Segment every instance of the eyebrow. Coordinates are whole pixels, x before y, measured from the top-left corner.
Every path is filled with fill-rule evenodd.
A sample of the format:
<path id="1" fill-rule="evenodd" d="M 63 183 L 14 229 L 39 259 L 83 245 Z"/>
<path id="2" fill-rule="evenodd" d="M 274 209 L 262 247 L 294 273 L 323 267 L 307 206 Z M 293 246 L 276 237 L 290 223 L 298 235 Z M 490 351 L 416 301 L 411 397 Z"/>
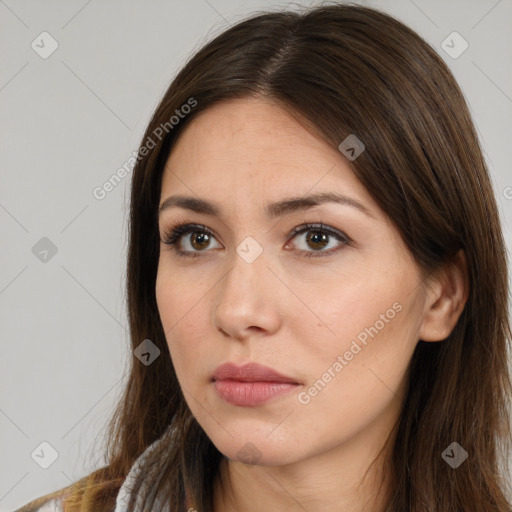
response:
<path id="1" fill-rule="evenodd" d="M 267 205 L 265 209 L 266 214 L 269 219 L 273 219 L 299 211 L 302 211 L 321 204 L 328 203 L 335 203 L 352 207 L 373 218 L 375 218 L 369 210 L 357 200 L 335 192 L 326 192 L 311 195 L 287 198 Z M 165 199 L 159 208 L 159 215 L 163 212 L 174 207 L 179 207 L 193 211 L 197 213 L 215 216 L 220 216 L 222 213 L 221 209 L 215 204 L 200 198 L 178 195 L 174 195 Z"/>

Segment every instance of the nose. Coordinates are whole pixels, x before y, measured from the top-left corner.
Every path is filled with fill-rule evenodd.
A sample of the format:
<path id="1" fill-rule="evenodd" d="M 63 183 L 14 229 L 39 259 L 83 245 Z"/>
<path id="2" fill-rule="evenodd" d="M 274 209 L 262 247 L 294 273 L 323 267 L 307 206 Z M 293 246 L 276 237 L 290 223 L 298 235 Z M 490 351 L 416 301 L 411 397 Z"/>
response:
<path id="1" fill-rule="evenodd" d="M 282 286 L 279 280 L 270 269 L 268 260 L 263 252 L 253 261 L 246 259 L 234 251 L 230 264 L 230 268 L 215 289 L 217 294 L 212 313 L 212 320 L 215 328 L 226 336 L 241 340 L 257 334 L 261 336 L 271 334 L 278 330 L 280 322 L 277 287 Z"/>

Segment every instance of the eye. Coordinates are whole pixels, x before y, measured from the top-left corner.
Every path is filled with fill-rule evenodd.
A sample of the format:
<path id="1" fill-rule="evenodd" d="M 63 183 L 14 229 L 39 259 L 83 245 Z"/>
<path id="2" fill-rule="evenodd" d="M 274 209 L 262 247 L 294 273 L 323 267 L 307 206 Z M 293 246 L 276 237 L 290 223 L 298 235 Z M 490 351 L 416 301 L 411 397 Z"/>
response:
<path id="1" fill-rule="evenodd" d="M 299 251 L 303 257 L 309 257 L 326 256 L 337 252 L 346 246 L 351 244 L 352 240 L 342 232 L 321 224 L 312 225 L 304 224 L 296 228 L 291 234 L 292 238 L 308 233 Z M 212 239 L 215 240 L 214 235 L 206 226 L 191 224 L 178 224 L 166 230 L 162 241 L 164 244 L 172 246 L 173 250 L 180 256 L 185 257 L 197 257 L 208 248 Z M 340 243 L 337 249 L 327 251 L 323 250 L 331 244 L 331 239 Z M 184 250 L 180 247 L 183 238 L 189 247 Z M 313 251 L 309 251 L 308 248 L 313 248 Z M 189 235 L 187 238 L 183 235 Z"/>
<path id="2" fill-rule="evenodd" d="M 302 245 L 305 249 L 300 249 L 303 257 L 321 257 L 330 255 L 339 251 L 345 246 L 350 245 L 352 241 L 347 235 L 342 232 L 321 224 L 311 225 L 304 223 L 302 228 L 296 228 L 292 234 L 294 238 L 299 236 L 297 235 L 307 234 Z M 322 250 L 331 245 L 332 240 L 331 239 L 342 243 L 338 247 L 333 250 Z M 313 248 L 313 251 L 307 251 L 308 246 Z"/>
<path id="3" fill-rule="evenodd" d="M 173 250 L 180 256 L 187 257 L 193 257 L 202 256 L 196 252 L 204 252 L 203 249 L 207 248 L 210 241 L 213 237 L 213 233 L 205 226 L 192 224 L 179 224 L 165 231 L 163 240 L 162 241 L 164 244 L 172 246 Z M 185 234 L 191 234 L 195 236 L 191 237 L 186 237 L 185 239 L 190 247 L 191 247 L 199 251 L 181 250 L 181 240 Z"/>

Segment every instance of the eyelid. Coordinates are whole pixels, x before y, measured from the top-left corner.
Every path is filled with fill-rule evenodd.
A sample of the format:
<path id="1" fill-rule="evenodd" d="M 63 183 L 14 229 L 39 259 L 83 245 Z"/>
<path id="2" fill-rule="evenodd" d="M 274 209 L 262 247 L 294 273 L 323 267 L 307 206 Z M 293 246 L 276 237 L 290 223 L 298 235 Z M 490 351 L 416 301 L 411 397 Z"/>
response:
<path id="1" fill-rule="evenodd" d="M 184 235 L 195 232 L 204 233 L 215 238 L 217 240 L 216 234 L 210 229 L 204 225 L 184 222 L 178 222 L 167 227 L 163 231 L 163 239 L 160 240 L 165 244 L 174 247 L 177 245 L 179 240 L 184 237 Z M 182 251 L 186 253 L 190 251 Z"/>
<path id="2" fill-rule="evenodd" d="M 345 233 L 321 222 L 319 223 L 308 223 L 304 222 L 304 223 L 293 229 L 290 235 L 293 237 L 298 234 L 301 234 L 308 231 L 313 231 L 315 230 L 329 233 L 329 234 L 338 238 L 348 243 L 352 243 L 352 239 Z"/>

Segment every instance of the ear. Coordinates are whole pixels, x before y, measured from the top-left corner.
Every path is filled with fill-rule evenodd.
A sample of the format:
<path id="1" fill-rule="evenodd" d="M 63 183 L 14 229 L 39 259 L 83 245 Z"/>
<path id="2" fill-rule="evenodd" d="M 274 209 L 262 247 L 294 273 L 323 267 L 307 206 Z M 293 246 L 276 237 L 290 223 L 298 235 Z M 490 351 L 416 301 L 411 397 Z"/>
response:
<path id="1" fill-rule="evenodd" d="M 419 332 L 419 339 L 426 342 L 441 341 L 447 338 L 454 328 L 463 310 L 469 295 L 469 282 L 465 252 L 461 248 L 451 262 L 445 265 L 435 276 L 430 278 L 426 288 L 427 296 L 423 320 Z"/>

